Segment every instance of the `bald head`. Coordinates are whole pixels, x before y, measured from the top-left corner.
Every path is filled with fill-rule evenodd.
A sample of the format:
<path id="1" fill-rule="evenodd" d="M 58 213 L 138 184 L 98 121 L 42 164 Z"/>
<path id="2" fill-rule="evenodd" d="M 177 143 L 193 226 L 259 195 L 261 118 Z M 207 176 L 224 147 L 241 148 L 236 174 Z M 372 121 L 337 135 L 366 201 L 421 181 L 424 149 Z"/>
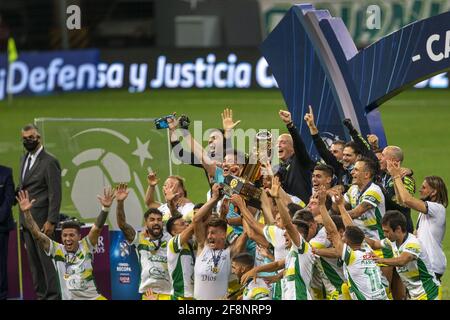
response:
<path id="1" fill-rule="evenodd" d="M 403 152 L 401 148 L 397 146 L 388 146 L 383 149 L 381 156 L 380 162 L 380 166 L 381 170 L 386 170 L 387 166 L 387 160 L 397 161 L 401 163 L 404 159 Z"/>
<path id="2" fill-rule="evenodd" d="M 282 134 L 278 137 L 277 141 L 278 151 L 278 156 L 280 160 L 284 161 L 291 157 L 294 153 L 293 142 L 292 138 L 290 134 Z"/>

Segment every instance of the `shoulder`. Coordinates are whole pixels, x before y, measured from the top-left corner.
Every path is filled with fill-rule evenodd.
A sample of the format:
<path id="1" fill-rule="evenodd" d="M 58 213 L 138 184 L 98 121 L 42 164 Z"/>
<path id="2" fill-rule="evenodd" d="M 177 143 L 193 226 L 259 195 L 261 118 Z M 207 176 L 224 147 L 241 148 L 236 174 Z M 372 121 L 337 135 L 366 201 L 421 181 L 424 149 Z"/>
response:
<path id="1" fill-rule="evenodd" d="M 7 176 L 12 175 L 12 169 L 8 167 L 0 165 L 0 174 L 4 176 Z"/>
<path id="2" fill-rule="evenodd" d="M 446 208 L 440 203 L 428 201 L 425 201 L 427 208 L 427 214 L 431 215 L 429 216 L 436 215 L 442 215 L 442 213 L 445 217 Z"/>

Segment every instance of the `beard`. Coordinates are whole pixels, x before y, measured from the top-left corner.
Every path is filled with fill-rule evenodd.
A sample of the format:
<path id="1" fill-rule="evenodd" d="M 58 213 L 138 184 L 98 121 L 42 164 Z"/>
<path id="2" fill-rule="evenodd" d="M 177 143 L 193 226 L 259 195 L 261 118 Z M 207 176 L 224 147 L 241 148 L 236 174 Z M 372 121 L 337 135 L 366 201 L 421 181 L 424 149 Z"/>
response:
<path id="1" fill-rule="evenodd" d="M 162 233 L 162 229 L 159 225 L 158 227 L 147 228 L 148 233 L 152 236 L 158 238 Z"/>

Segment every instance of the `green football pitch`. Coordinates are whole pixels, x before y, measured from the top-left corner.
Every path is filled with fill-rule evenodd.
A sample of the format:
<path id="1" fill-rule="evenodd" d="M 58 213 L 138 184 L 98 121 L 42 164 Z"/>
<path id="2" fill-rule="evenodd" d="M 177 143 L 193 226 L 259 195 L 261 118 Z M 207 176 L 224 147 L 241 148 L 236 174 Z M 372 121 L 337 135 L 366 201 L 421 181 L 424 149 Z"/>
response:
<path id="1" fill-rule="evenodd" d="M 20 137 L 20 127 L 36 118 L 48 117 L 57 118 L 155 118 L 175 111 L 179 114 L 185 113 L 193 120 L 202 120 L 203 129 L 221 126 L 220 114 L 226 106 L 234 110 L 234 118 L 241 121 L 240 128 L 277 128 L 284 132 L 284 128 L 276 112 L 285 105 L 279 91 L 199 90 L 162 90 L 133 95 L 123 91 L 111 91 L 69 94 L 50 96 L 15 98 L 11 106 L 4 101 L 0 102 L 0 164 L 12 167 L 15 174 L 15 181 L 18 181 L 19 159 L 23 152 Z M 426 175 L 437 175 L 442 177 L 450 187 L 450 102 L 450 91 L 411 90 L 396 97 L 383 105 L 380 109 L 384 126 L 389 144 L 401 146 L 405 153 L 404 166 L 413 168 L 418 188 Z M 201 170 L 185 165 L 173 166 L 173 172 L 186 178 L 186 183 L 190 198 L 195 202 L 204 202 L 208 186 Z M 443 277 L 444 286 L 443 291 L 445 299 L 450 299 L 450 277 L 447 272 Z M 444 248 L 448 257 L 450 250 L 450 235 L 446 234 Z M 140 175 L 145 176 L 147 172 L 143 171 Z"/>

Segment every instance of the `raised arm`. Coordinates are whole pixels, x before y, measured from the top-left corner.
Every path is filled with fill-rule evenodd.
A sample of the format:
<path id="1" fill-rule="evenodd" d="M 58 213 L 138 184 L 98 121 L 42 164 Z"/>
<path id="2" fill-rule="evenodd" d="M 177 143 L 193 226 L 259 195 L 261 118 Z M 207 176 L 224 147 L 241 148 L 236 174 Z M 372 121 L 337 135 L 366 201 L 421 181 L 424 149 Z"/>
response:
<path id="1" fill-rule="evenodd" d="M 295 156 L 304 169 L 309 170 L 315 166 L 315 162 L 310 158 L 303 140 L 300 135 L 292 120 L 290 111 L 280 110 L 279 115 L 282 120 L 285 124 L 291 136 L 293 141 L 293 145 L 295 153 Z"/>
<path id="2" fill-rule="evenodd" d="M 219 184 L 214 184 L 211 190 L 211 197 L 197 212 L 194 216 L 192 222 L 194 230 L 195 237 L 198 245 L 198 249 L 197 251 L 199 255 L 202 250 L 205 242 L 206 237 L 205 222 L 212 212 L 212 210 L 219 200 L 221 196 L 220 191 L 221 188 Z"/>
<path id="3" fill-rule="evenodd" d="M 224 138 L 228 140 L 232 138 L 232 134 L 233 130 L 241 121 L 242 120 L 239 120 L 235 122 L 233 120 L 233 113 L 232 109 L 226 108 L 223 113 L 221 113 L 222 118 L 222 122 L 224 133 L 225 133 Z"/>
<path id="4" fill-rule="evenodd" d="M 309 113 L 305 113 L 304 119 L 310 131 L 311 136 L 314 144 L 320 156 L 326 164 L 332 166 L 337 176 L 344 171 L 343 166 L 336 158 L 327 147 L 326 145 L 320 136 L 314 120 L 314 116 L 313 111 L 311 106 L 309 106 Z"/>
<path id="5" fill-rule="evenodd" d="M 214 177 L 215 173 L 216 167 L 215 163 L 211 160 L 207 153 L 203 148 L 192 136 L 188 130 L 183 130 L 183 135 L 186 142 L 189 148 L 194 155 L 197 159 L 201 159 L 201 163 L 203 167 L 207 172 L 210 177 Z"/>
<path id="6" fill-rule="evenodd" d="M 244 229 L 248 235 L 249 238 L 253 240 L 260 245 L 264 247 L 269 247 L 269 242 L 265 238 L 263 234 L 263 230 L 264 226 L 256 221 L 254 217 L 248 209 L 244 201 L 240 195 L 233 194 L 231 199 L 234 205 L 238 207 L 244 218 L 243 223 Z"/>
<path id="7" fill-rule="evenodd" d="M 127 188 L 127 184 L 121 182 L 117 188 L 116 193 L 117 207 L 116 212 L 117 218 L 117 222 L 119 227 L 124 234 L 125 238 L 127 242 L 132 243 L 136 235 L 136 232 L 134 228 L 126 222 L 124 207 L 124 202 L 128 195 L 129 191 Z"/>
<path id="8" fill-rule="evenodd" d="M 154 199 L 156 185 L 158 184 L 159 180 L 156 175 L 156 172 L 149 172 L 147 177 L 148 187 L 146 191 L 145 198 L 145 204 L 146 204 L 148 208 L 158 208 L 161 204 Z"/>
<path id="9" fill-rule="evenodd" d="M 392 160 L 387 160 L 387 169 L 389 173 L 392 177 L 394 181 L 394 187 L 396 194 L 397 200 L 405 205 L 410 208 L 422 213 L 427 214 L 427 207 L 425 202 L 419 199 L 414 198 L 408 191 L 405 187 L 402 180 L 401 176 L 401 172 L 400 163 Z"/>
<path id="10" fill-rule="evenodd" d="M 340 235 L 338 231 L 336 226 L 330 216 L 326 207 L 326 191 L 323 185 L 318 192 L 319 200 L 319 205 L 320 213 L 322 217 L 323 223 L 327 233 L 333 244 L 338 253 L 342 253 L 343 249 L 343 243 Z"/>
<path id="11" fill-rule="evenodd" d="M 103 195 L 96 195 L 102 207 L 100 213 L 90 231 L 88 235 L 88 239 L 93 246 L 97 245 L 99 236 L 108 216 L 109 211 L 115 196 L 114 190 L 109 187 L 108 188 L 104 188 Z"/>
<path id="12" fill-rule="evenodd" d="M 296 227 L 292 222 L 287 208 L 281 200 L 279 196 L 279 191 L 281 188 L 281 184 L 278 176 L 275 176 L 272 181 L 272 187 L 270 191 L 272 198 L 274 198 L 278 208 L 280 216 L 283 226 L 290 237 L 295 246 L 299 247 L 301 243 L 301 236 Z"/>
<path id="13" fill-rule="evenodd" d="M 179 121 L 180 117 L 178 118 L 172 117 L 174 118 L 168 118 L 167 121 L 169 125 L 170 144 L 173 151 L 173 155 L 180 161 L 185 164 L 189 164 L 196 167 L 202 167 L 201 162 L 196 159 L 193 153 L 184 150 L 182 145 L 177 134 L 177 130 L 179 125 Z M 181 130 L 187 130 L 186 128 Z M 176 114 L 174 112 L 174 117 Z"/>
<path id="14" fill-rule="evenodd" d="M 351 137 L 360 150 L 362 156 L 370 158 L 375 161 L 376 165 L 377 163 L 377 167 L 379 170 L 379 162 L 369 143 L 363 137 L 354 127 L 350 119 L 345 119 L 344 118 L 343 123 L 347 128 L 349 131 Z"/>
<path id="15" fill-rule="evenodd" d="M 282 260 L 274 261 L 274 262 L 258 266 L 253 268 L 246 273 L 241 277 L 241 284 L 245 284 L 248 280 L 256 278 L 258 273 L 265 272 L 274 272 L 283 269 L 285 266 L 285 261 L 284 259 Z"/>
<path id="16" fill-rule="evenodd" d="M 46 252 L 48 252 L 50 247 L 50 240 L 45 234 L 40 231 L 38 226 L 34 220 L 32 216 L 31 211 L 32 206 L 36 199 L 30 201 L 28 191 L 21 190 L 16 198 L 18 202 L 21 211 L 23 212 L 24 216 L 25 227 L 31 232 L 32 236 L 37 242 L 40 248 Z"/>

